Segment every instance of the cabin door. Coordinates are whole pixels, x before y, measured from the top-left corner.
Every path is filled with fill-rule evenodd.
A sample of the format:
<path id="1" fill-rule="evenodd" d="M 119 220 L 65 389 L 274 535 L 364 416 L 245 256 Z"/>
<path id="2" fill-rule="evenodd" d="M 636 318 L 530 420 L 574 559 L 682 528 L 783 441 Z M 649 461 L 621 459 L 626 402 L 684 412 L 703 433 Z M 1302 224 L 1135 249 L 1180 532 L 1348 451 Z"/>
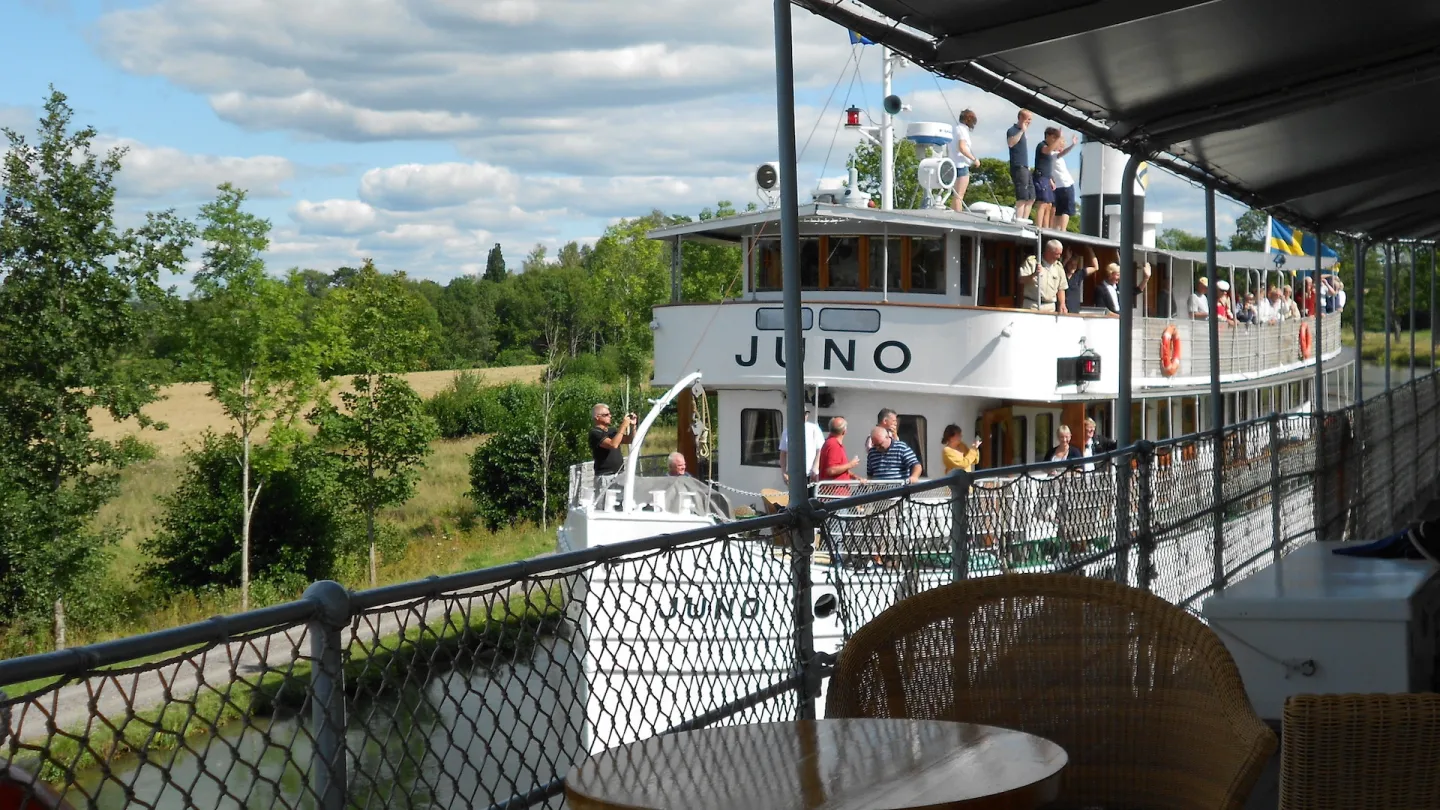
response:
<path id="1" fill-rule="evenodd" d="M 984 282 L 981 305 L 1008 308 L 1020 308 L 1022 292 L 1018 280 L 1019 267 L 1021 262 L 1019 246 L 1013 243 L 990 240 L 984 240 L 982 256 L 984 272 Z"/>
<path id="2" fill-rule="evenodd" d="M 981 456 L 980 466 L 984 468 L 1007 466 L 1015 463 L 1014 430 L 1014 418 L 1012 409 L 1007 407 L 988 410 L 982 413 L 980 422 Z"/>

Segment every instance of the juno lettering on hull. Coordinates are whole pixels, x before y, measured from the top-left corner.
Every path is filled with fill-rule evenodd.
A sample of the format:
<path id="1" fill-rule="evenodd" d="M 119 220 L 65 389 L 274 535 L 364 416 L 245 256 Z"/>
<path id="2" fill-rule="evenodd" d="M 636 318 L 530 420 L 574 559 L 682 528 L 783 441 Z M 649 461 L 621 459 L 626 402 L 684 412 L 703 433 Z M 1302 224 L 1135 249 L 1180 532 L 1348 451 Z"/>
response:
<path id="1" fill-rule="evenodd" d="M 907 370 L 913 359 L 912 352 L 905 343 L 895 340 L 886 340 L 875 347 L 871 357 L 873 365 L 878 371 L 888 374 L 899 374 Z M 842 369 L 851 372 L 855 371 L 857 351 L 857 341 L 853 339 L 847 340 L 843 348 L 835 339 L 826 337 L 824 345 L 823 367 L 826 371 Z M 754 367 L 760 357 L 759 336 L 751 335 L 745 351 L 734 354 L 736 364 L 741 367 Z M 774 363 L 780 370 L 784 368 L 784 346 L 782 337 L 775 337 L 774 342 Z M 802 339 L 802 358 L 806 340 Z"/>
<path id="2" fill-rule="evenodd" d="M 669 596 L 668 601 L 663 597 L 658 600 L 657 616 L 665 620 L 682 619 L 729 618 L 738 617 L 751 620 L 760 614 L 761 600 L 757 597 L 731 597 L 721 596 L 711 597 L 692 595 L 683 597 L 677 596 Z"/>

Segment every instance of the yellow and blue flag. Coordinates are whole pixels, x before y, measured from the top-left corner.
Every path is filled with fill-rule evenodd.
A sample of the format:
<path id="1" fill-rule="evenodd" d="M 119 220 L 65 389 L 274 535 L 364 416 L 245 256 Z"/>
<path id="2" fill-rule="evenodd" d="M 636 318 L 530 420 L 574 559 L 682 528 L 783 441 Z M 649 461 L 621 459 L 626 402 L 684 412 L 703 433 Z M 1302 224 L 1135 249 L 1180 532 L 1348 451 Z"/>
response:
<path id="1" fill-rule="evenodd" d="M 874 45 L 873 41 L 852 31 L 848 31 L 849 34 L 850 44 Z"/>
<path id="2" fill-rule="evenodd" d="M 1277 252 L 1289 255 L 1304 256 L 1315 256 L 1317 241 L 1315 235 L 1305 233 L 1297 229 L 1292 229 L 1271 218 L 1269 222 L 1269 233 L 1265 253 Z M 1325 258 L 1338 258 L 1338 254 L 1331 248 L 1320 242 L 1321 255 Z"/>

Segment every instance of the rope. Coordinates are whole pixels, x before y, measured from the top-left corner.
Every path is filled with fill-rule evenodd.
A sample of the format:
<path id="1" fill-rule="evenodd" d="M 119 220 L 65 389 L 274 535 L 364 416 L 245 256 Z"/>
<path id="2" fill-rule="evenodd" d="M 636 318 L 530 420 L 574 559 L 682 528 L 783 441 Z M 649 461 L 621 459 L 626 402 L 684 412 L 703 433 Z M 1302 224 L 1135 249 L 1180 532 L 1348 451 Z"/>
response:
<path id="1" fill-rule="evenodd" d="M 797 156 L 797 164 L 802 159 L 830 104 L 846 72 L 854 58 L 854 47 L 852 47 L 852 60 L 848 60 L 842 67 L 835 83 L 820 111 L 809 135 Z"/>

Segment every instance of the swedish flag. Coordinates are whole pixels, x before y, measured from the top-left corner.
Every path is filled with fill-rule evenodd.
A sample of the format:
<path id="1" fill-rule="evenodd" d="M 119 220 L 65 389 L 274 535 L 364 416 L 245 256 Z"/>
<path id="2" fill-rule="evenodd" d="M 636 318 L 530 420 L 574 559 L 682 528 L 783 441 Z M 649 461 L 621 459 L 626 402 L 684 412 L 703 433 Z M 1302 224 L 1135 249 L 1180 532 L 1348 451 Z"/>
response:
<path id="1" fill-rule="evenodd" d="M 1297 229 L 1290 228 L 1271 218 L 1267 252 L 1277 252 L 1289 255 L 1306 256 L 1315 256 L 1317 240 L 1313 234 L 1307 234 Z M 1321 255 L 1326 258 L 1338 258 L 1338 254 L 1332 249 L 1320 242 Z"/>
<path id="2" fill-rule="evenodd" d="M 855 44 L 870 45 L 874 44 L 874 42 L 868 38 L 857 34 L 853 31 L 848 31 L 850 44 L 855 45 Z"/>

